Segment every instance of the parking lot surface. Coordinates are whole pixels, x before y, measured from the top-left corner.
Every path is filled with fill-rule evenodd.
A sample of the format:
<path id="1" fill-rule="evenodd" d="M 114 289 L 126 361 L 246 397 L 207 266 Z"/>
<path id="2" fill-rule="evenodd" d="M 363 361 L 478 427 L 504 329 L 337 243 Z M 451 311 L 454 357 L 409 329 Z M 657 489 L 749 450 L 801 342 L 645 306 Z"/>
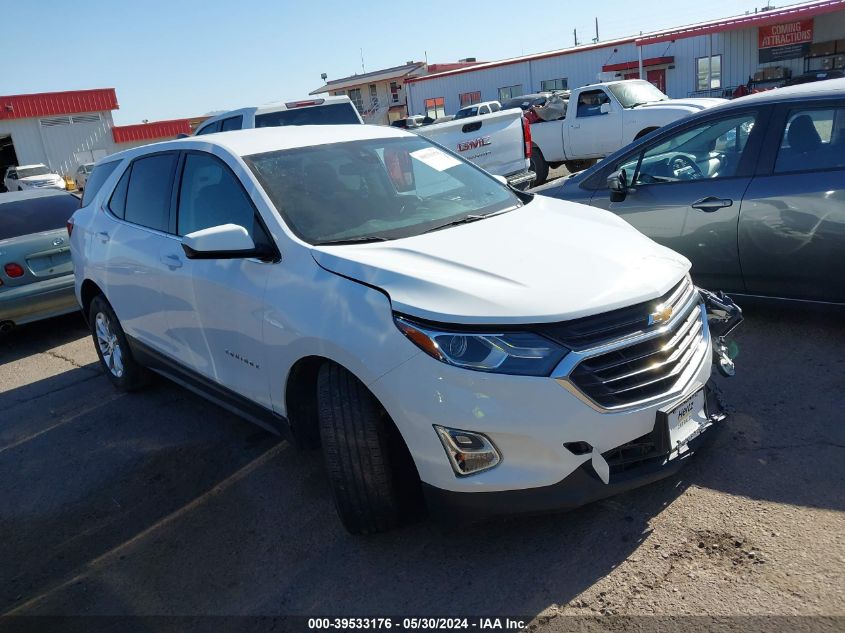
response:
<path id="1" fill-rule="evenodd" d="M 746 321 L 736 335 L 738 376 L 718 381 L 731 416 L 721 430 L 679 476 L 569 513 L 454 528 L 423 521 L 380 536 L 350 537 L 337 521 L 319 451 L 304 452 L 161 378 L 144 393 L 118 394 L 101 373 L 81 316 L 72 315 L 21 328 L 0 342 L 0 614 L 259 614 L 263 615 L 520 614 L 538 618 L 538 628 L 558 628 L 563 614 L 845 614 L 845 424 L 845 328 L 841 313 L 810 312 L 803 308 L 747 306 Z"/>

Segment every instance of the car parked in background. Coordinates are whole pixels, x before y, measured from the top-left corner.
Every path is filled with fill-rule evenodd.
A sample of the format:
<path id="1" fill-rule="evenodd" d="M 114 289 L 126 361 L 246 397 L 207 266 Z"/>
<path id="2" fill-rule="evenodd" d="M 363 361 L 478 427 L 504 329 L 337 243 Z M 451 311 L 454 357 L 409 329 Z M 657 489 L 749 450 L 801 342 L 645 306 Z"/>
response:
<path id="1" fill-rule="evenodd" d="M 72 265 L 66 223 L 79 206 L 79 199 L 71 193 L 51 190 L 4 193 L 0 195 L 0 332 L 6 332 L 18 325 L 75 311 L 79 309 L 74 293 Z"/>
<path id="2" fill-rule="evenodd" d="M 91 162 L 89 163 L 85 163 L 78 166 L 74 174 L 74 182 L 77 189 L 81 191 L 84 190 L 88 177 L 92 171 L 95 163 Z"/>
<path id="3" fill-rule="evenodd" d="M 707 311 L 712 295 L 691 285 L 687 259 L 653 242 L 611 213 L 513 190 L 480 169 L 414 133 L 385 126 L 346 125 L 252 130 L 158 143 L 121 152 L 96 166 L 107 179 L 99 193 L 86 199 L 70 224 L 77 294 L 103 368 L 117 389 L 141 388 L 148 368 L 170 377 L 248 419 L 314 447 L 321 444 L 338 514 L 351 533 L 369 533 L 391 528 L 423 502 L 449 520 L 495 514 L 548 511 L 583 504 L 675 473 L 723 417 L 710 389 L 712 350 Z"/>
<path id="4" fill-rule="evenodd" d="M 213 133 L 244 129 L 298 125 L 318 125 L 363 124 L 360 114 L 348 96 L 328 96 L 287 102 L 270 103 L 266 105 L 242 108 L 219 114 L 209 118 L 198 127 L 194 135 L 198 136 Z"/>
<path id="5" fill-rule="evenodd" d="M 565 117 L 549 121 L 538 121 L 531 124 L 532 148 L 532 169 L 537 175 L 536 184 L 542 184 L 546 180 L 549 167 L 556 167 L 563 163 L 571 173 L 582 170 L 634 140 L 664 125 L 725 102 L 725 99 L 703 98 L 671 99 L 646 80 L 619 80 L 580 87 L 570 92 Z"/>
<path id="6" fill-rule="evenodd" d="M 463 119 L 465 118 L 490 114 L 493 112 L 497 112 L 503 108 L 498 101 L 490 101 L 488 102 L 482 102 L 463 107 L 457 111 L 453 117 L 453 120 Z"/>
<path id="7" fill-rule="evenodd" d="M 33 165 L 13 166 L 8 167 L 4 176 L 4 185 L 7 191 L 11 192 L 35 189 L 51 188 L 54 189 L 66 189 L 66 184 L 62 176 L 53 172 L 46 166 L 42 164 L 31 164 Z"/>
<path id="8" fill-rule="evenodd" d="M 543 195 L 585 203 L 612 211 L 655 240 L 691 259 L 693 277 L 701 284 L 712 285 L 734 293 L 791 299 L 845 303 L 845 78 L 776 89 L 739 98 L 673 124 L 617 152 L 590 169 L 538 190 Z"/>
<path id="9" fill-rule="evenodd" d="M 411 129 L 431 124 L 435 121 L 430 117 L 422 115 L 413 115 L 391 122 L 391 126 L 403 129 Z"/>

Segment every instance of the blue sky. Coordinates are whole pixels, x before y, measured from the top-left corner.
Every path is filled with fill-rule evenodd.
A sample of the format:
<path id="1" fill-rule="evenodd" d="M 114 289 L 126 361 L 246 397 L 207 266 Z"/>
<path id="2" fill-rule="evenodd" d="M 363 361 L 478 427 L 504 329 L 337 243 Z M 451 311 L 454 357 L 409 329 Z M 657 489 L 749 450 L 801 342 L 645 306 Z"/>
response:
<path id="1" fill-rule="evenodd" d="M 428 57 L 429 62 L 444 62 L 472 56 L 485 61 L 572 46 L 575 28 L 582 43 L 594 37 L 594 19 L 598 17 L 601 40 L 742 13 L 764 5 L 766 0 L 710 0 L 706 2 L 673 2 L 665 0 L 605 0 L 597 3 L 545 0 L 458 2 L 350 1 L 229 0 L 87 0 L 71 3 L 48 0 L 17 0 L 4 3 L 4 24 L 0 53 L 6 71 L 0 74 L 0 95 L 104 87 L 116 87 L 120 109 L 113 114 L 118 124 L 201 115 L 211 111 L 300 97 L 321 85 L 320 73 L 327 72 L 330 80 L 361 71 L 361 48 L 367 72 Z"/>

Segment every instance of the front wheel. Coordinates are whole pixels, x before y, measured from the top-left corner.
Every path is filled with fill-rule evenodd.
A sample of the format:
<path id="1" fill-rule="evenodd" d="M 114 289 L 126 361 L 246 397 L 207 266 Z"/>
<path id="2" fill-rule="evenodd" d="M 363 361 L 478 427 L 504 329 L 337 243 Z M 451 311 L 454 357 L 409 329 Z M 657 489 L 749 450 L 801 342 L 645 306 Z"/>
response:
<path id="1" fill-rule="evenodd" d="M 141 388 L 149 382 L 149 371 L 134 360 L 124 332 L 117 317 L 112 308 L 101 294 L 92 301 L 89 313 L 89 322 L 96 351 L 103 369 L 109 379 L 116 388 L 122 391 L 134 391 Z"/>
<path id="2" fill-rule="evenodd" d="M 400 452 L 391 450 L 390 434 L 392 424 L 384 410 L 365 386 L 353 375 L 338 365 L 330 363 L 321 368 L 318 377 L 319 427 L 325 462 L 331 483 L 337 511 L 344 526 L 351 534 L 369 534 L 385 531 L 397 525 L 400 521 L 401 505 L 394 463 Z"/>

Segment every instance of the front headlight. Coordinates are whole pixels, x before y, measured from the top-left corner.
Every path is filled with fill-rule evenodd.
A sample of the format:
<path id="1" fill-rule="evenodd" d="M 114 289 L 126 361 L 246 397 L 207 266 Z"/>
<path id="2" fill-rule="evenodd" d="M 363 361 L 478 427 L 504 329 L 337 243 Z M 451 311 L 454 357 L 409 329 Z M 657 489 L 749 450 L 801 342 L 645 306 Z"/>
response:
<path id="1" fill-rule="evenodd" d="M 475 331 L 446 330 L 416 323 L 397 315 L 394 320 L 400 331 L 427 354 L 444 363 L 472 370 L 505 374 L 535 376 L 548 376 L 567 353 L 567 349 L 535 333 L 503 330 Z"/>

